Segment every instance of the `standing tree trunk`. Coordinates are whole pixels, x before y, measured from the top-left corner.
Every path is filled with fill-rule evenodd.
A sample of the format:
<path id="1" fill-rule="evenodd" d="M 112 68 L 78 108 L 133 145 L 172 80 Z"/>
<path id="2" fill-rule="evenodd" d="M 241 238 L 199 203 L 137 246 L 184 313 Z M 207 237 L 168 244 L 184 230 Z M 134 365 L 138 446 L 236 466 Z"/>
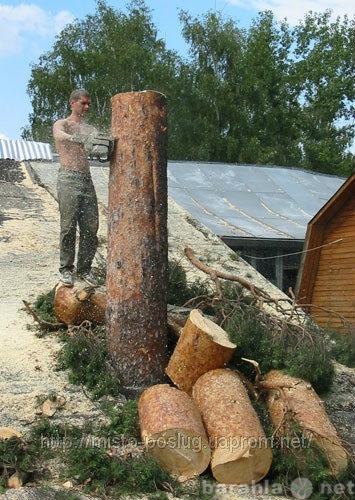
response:
<path id="1" fill-rule="evenodd" d="M 126 392 L 137 395 L 147 387 L 162 380 L 167 362 L 167 207 L 167 116 L 165 95 L 152 91 L 117 94 L 112 99 L 112 133 L 117 142 L 110 167 L 108 217 L 108 248 L 106 285 L 107 295 L 106 325 L 108 348 L 114 366 Z"/>

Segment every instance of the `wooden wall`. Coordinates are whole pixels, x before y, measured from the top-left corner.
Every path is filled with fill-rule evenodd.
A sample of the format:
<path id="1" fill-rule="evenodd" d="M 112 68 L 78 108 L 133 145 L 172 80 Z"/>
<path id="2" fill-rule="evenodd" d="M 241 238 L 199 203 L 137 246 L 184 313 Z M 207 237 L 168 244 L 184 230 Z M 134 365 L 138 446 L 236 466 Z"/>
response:
<path id="1" fill-rule="evenodd" d="M 319 258 L 311 295 L 309 299 L 311 304 L 320 307 L 312 307 L 308 310 L 319 325 L 332 331 L 337 330 L 345 333 L 349 331 L 341 317 L 351 324 L 350 329 L 355 329 L 355 198 L 350 198 L 334 216 L 329 221 L 323 221 L 323 232 L 322 244 L 329 246 L 324 246 L 319 253 Z M 342 241 L 333 244 L 329 244 L 339 239 Z M 331 315 L 330 311 L 337 313 Z"/>

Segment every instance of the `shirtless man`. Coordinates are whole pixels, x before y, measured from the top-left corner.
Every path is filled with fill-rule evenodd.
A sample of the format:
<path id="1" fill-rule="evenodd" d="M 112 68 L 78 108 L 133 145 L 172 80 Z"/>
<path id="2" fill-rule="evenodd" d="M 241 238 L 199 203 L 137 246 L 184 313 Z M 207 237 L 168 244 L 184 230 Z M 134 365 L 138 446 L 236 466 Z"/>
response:
<path id="1" fill-rule="evenodd" d="M 53 135 L 60 160 L 60 168 L 58 173 L 57 190 L 60 215 L 60 280 L 64 286 L 74 286 L 74 268 L 76 237 L 77 226 L 80 232 L 76 267 L 78 276 L 92 286 L 98 286 L 99 283 L 91 268 L 98 244 L 97 234 L 99 225 L 98 206 L 96 192 L 91 178 L 89 162 L 88 160 L 90 139 L 96 132 L 95 128 L 87 124 L 84 119 L 88 112 L 91 104 L 90 96 L 86 90 L 80 89 L 72 91 L 69 101 L 71 109 L 71 113 L 67 118 L 56 121 L 53 127 Z"/>

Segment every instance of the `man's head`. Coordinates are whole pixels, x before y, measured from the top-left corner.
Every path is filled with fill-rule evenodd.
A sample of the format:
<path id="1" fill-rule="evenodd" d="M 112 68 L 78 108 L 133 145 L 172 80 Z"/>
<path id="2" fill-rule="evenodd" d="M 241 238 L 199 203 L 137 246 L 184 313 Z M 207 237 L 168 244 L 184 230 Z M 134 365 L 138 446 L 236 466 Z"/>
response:
<path id="1" fill-rule="evenodd" d="M 77 89 L 71 92 L 69 100 L 71 108 L 73 113 L 78 115 L 81 117 L 85 115 L 89 109 L 91 105 L 91 101 L 90 94 L 84 89 Z"/>
<path id="2" fill-rule="evenodd" d="M 90 99 L 90 95 L 88 91 L 82 88 L 78 89 L 76 89 L 72 91 L 70 95 L 69 102 L 76 101 L 83 97 L 88 98 Z"/>

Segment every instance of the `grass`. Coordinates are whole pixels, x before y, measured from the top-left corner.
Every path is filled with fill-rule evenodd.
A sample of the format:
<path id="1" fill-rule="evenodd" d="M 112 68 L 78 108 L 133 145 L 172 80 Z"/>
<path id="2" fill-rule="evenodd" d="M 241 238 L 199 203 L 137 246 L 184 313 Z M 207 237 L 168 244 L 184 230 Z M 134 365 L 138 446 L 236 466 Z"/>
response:
<path id="1" fill-rule="evenodd" d="M 173 259 L 168 262 L 168 278 L 167 299 L 167 303 L 182 307 L 188 300 L 198 296 L 210 293 L 205 285 L 201 282 L 188 283 L 186 273 L 184 269 L 178 261 Z"/>
<path id="2" fill-rule="evenodd" d="M 126 432 L 126 442 L 139 444 L 137 436 L 137 415 L 136 402 L 130 402 L 117 411 L 107 427 L 94 429 L 92 425 L 87 425 L 85 428 L 52 423 L 47 419 L 43 419 L 33 426 L 27 436 L 0 441 L 0 490 L 5 492 L 6 477 L 16 472 L 24 475 L 34 484 L 40 484 L 43 479 L 50 480 L 45 464 L 51 458 L 56 458 L 61 465 L 60 477 L 62 482 L 69 480 L 86 492 L 105 497 L 119 498 L 128 494 L 143 494 L 151 499 L 168 499 L 167 491 L 181 496 L 185 499 L 205 497 L 198 492 L 202 491 L 199 482 L 192 485 L 181 484 L 167 472 L 163 470 L 156 460 L 144 452 L 142 446 L 138 446 L 138 454 L 128 452 L 124 454 L 119 453 L 125 442 L 118 446 L 116 454 L 112 436 Z M 68 491 L 52 493 L 42 498 L 67 499 L 77 499 L 76 493 Z M 100 433 L 109 437 L 103 439 L 99 437 Z"/>
<path id="3" fill-rule="evenodd" d="M 333 358 L 338 362 L 346 366 L 355 368 L 355 333 L 342 334 L 335 332 L 329 333 L 330 345 L 330 351 Z"/>

